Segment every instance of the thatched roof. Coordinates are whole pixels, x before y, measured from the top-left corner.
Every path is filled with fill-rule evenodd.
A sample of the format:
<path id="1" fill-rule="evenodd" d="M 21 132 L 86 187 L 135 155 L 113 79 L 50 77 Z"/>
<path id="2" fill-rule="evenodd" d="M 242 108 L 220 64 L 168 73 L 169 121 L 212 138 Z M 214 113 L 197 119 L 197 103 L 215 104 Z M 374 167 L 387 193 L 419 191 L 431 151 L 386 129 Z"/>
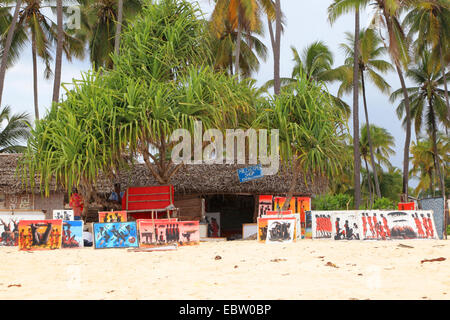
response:
<path id="1" fill-rule="evenodd" d="M 288 192 L 291 179 L 291 174 L 280 168 L 280 172 L 272 176 L 266 176 L 262 178 L 240 184 L 237 172 L 239 168 L 246 167 L 246 165 L 203 165 L 188 165 L 183 167 L 179 171 L 173 178 L 171 182 L 174 186 L 176 194 L 284 194 Z M 6 154 L 0 154 L 0 192 L 11 194 L 25 191 L 19 178 L 15 176 L 17 161 L 20 155 Z M 121 171 L 119 181 L 123 190 L 130 186 L 144 186 L 159 185 L 144 164 L 136 164 L 132 169 Z M 326 187 L 326 181 L 323 179 L 315 179 L 313 184 L 309 178 L 307 187 L 305 184 L 304 175 L 299 175 L 295 195 L 309 195 L 323 193 Z M 109 193 L 113 191 L 113 182 L 104 177 L 100 177 L 96 186 L 97 191 L 101 193 Z M 39 194 L 39 189 L 35 189 L 34 192 Z M 55 188 L 54 185 L 51 188 L 52 192 Z M 61 187 L 57 191 L 64 191 Z"/>

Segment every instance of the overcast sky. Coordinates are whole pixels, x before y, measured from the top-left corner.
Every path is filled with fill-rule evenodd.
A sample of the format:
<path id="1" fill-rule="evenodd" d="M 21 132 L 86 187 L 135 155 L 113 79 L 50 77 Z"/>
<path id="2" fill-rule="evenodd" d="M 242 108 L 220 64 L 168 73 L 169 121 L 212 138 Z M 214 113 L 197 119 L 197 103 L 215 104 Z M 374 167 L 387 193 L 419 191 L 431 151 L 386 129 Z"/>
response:
<path id="1" fill-rule="evenodd" d="M 293 65 L 291 47 L 296 47 L 300 53 L 306 46 L 315 41 L 322 40 L 330 47 L 335 57 L 335 66 L 341 65 L 344 60 L 343 53 L 339 48 L 339 44 L 344 42 L 344 33 L 348 31 L 353 32 L 354 28 L 354 16 L 350 14 L 340 18 L 331 26 L 327 20 L 327 8 L 332 0 L 282 0 L 282 10 L 286 18 L 286 28 L 281 40 L 281 77 L 290 77 Z M 24 49 L 20 61 L 13 67 L 8 70 L 6 75 L 3 101 L 3 105 L 9 105 L 17 112 L 29 112 L 34 118 L 31 46 Z M 371 123 L 386 128 L 395 138 L 396 148 L 396 155 L 390 159 L 394 165 L 402 169 L 402 158 L 405 134 L 395 113 L 395 107 L 389 102 L 388 97 L 377 91 L 374 86 L 368 83 L 367 96 Z M 39 64 L 38 70 L 39 78 L 39 83 L 38 87 L 40 116 L 44 116 L 52 98 L 53 79 L 47 80 L 43 79 L 43 65 Z M 90 64 L 88 60 L 81 61 L 75 59 L 70 63 L 64 60 L 62 70 L 62 82 L 71 82 L 73 78 L 80 78 L 80 72 L 89 70 Z M 266 62 L 262 62 L 259 72 L 253 75 L 260 85 L 273 78 L 273 59 L 270 53 Z M 393 73 L 386 76 L 388 82 L 395 91 L 400 87 L 397 74 Z M 207 17 L 212 11 L 212 0 L 198 0 Z M 372 13 L 368 10 L 361 13 L 361 27 L 368 27 Z M 263 40 L 271 53 L 269 36 L 266 27 L 266 36 Z M 361 100 L 360 107 L 360 122 L 365 123 Z M 352 106 L 352 96 L 347 96 L 343 99 Z M 330 86 L 331 94 L 336 94 L 337 86 Z"/>

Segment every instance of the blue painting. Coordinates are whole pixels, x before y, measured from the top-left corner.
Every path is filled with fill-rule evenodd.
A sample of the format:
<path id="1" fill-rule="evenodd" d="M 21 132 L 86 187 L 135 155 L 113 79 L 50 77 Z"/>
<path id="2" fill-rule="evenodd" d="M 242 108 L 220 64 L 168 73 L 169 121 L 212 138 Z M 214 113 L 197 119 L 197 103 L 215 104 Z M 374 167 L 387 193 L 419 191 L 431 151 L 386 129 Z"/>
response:
<path id="1" fill-rule="evenodd" d="M 239 169 L 238 172 L 239 180 L 241 183 L 260 178 L 264 177 L 263 176 L 262 169 L 261 165 L 257 165 L 255 166 Z"/>
<path id="2" fill-rule="evenodd" d="M 115 222 L 113 223 L 94 223 L 93 227 L 94 235 L 94 244 L 96 249 L 105 248 L 117 248 L 138 247 L 137 230 L 135 222 Z"/>
<path id="3" fill-rule="evenodd" d="M 63 224 L 62 237 L 62 241 L 61 248 L 76 248 L 83 247 L 83 221 L 79 220 L 73 221 L 65 221 L 64 219 Z"/>

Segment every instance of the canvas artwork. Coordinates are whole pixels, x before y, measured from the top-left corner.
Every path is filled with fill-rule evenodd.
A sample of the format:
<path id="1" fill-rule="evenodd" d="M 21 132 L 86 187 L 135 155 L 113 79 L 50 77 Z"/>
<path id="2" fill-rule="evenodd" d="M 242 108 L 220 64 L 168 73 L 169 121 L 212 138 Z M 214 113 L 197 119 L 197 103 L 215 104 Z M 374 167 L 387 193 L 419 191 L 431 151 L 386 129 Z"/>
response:
<path id="1" fill-rule="evenodd" d="M 274 201 L 273 211 L 278 211 L 282 209 L 287 199 L 286 197 L 276 197 L 275 196 Z M 296 202 L 295 197 L 292 197 L 291 199 L 288 207 L 287 210 L 291 210 L 292 212 L 296 212 Z"/>
<path id="2" fill-rule="evenodd" d="M 266 242 L 268 229 L 268 224 L 270 220 L 280 220 L 289 219 L 289 221 L 294 221 L 294 239 L 300 239 L 300 235 L 298 231 L 296 230 L 300 230 L 300 222 L 299 215 L 294 214 L 279 216 L 269 215 L 263 216 L 257 219 L 257 240 L 260 242 Z"/>
<path id="3" fill-rule="evenodd" d="M 125 211 L 111 211 L 107 212 L 99 212 L 99 222 L 102 223 L 121 222 L 127 222 L 127 212 Z"/>
<path id="4" fill-rule="evenodd" d="M 94 244 L 96 249 L 107 248 L 117 248 L 138 247 L 138 240 L 136 224 L 135 222 L 115 222 L 111 223 L 94 223 Z"/>
<path id="5" fill-rule="evenodd" d="M 361 240 L 360 227 L 360 219 L 359 215 L 357 211 L 343 211 L 341 212 L 337 211 L 332 214 L 332 238 L 335 240 Z"/>
<path id="6" fill-rule="evenodd" d="M 407 210 L 413 210 L 417 209 L 415 207 L 415 202 L 409 202 L 407 203 L 398 203 L 398 210 L 402 211 Z"/>
<path id="7" fill-rule="evenodd" d="M 19 250 L 46 250 L 57 249 L 61 247 L 62 229 L 62 220 L 21 220 L 18 227 L 19 231 Z"/>
<path id="8" fill-rule="evenodd" d="M 56 220 L 60 219 L 62 220 L 69 221 L 74 220 L 74 214 L 73 210 L 53 210 L 53 219 Z"/>
<path id="9" fill-rule="evenodd" d="M 440 239 L 443 239 L 444 233 L 445 208 L 445 200 L 441 197 L 436 198 L 426 198 L 420 200 L 421 210 L 431 210 L 433 213 L 433 218 L 436 230 Z"/>
<path id="10" fill-rule="evenodd" d="M 140 247 L 151 247 L 165 245 L 173 243 L 177 243 L 179 245 L 195 245 L 200 243 L 200 238 L 199 221 L 171 221 L 144 219 L 138 220 L 139 230 Z"/>
<path id="11" fill-rule="evenodd" d="M 205 213 L 205 218 L 208 225 L 207 234 L 208 237 L 213 237 L 213 238 L 222 236 L 221 235 L 220 222 L 220 212 L 209 212 Z"/>
<path id="12" fill-rule="evenodd" d="M 246 224 L 243 224 L 242 237 L 244 239 L 248 239 L 248 238 L 257 236 L 258 229 L 257 227 L 257 223 L 250 223 Z"/>
<path id="13" fill-rule="evenodd" d="M 436 239 L 438 238 L 433 218 L 433 211 L 411 211 L 374 211 L 362 212 L 360 215 L 360 220 L 362 236 L 362 239 L 367 240 L 379 240 L 402 239 Z"/>
<path id="14" fill-rule="evenodd" d="M 258 211 L 258 217 L 260 217 L 267 214 L 267 211 L 272 211 L 273 203 L 273 196 L 271 195 L 261 195 L 259 196 Z"/>
<path id="15" fill-rule="evenodd" d="M 332 239 L 332 226 L 331 215 L 332 215 L 330 211 L 311 211 L 312 233 L 312 239 Z"/>
<path id="16" fill-rule="evenodd" d="M 312 224 L 311 215 L 311 211 L 306 211 L 305 214 L 305 234 L 304 238 L 307 239 L 312 239 Z"/>
<path id="17" fill-rule="evenodd" d="M 7 214 L 0 214 L 0 246 L 18 246 L 19 236 L 19 231 L 18 227 L 21 220 L 45 220 L 45 215 L 41 212 L 25 212 L 15 213 L 7 211 Z"/>
<path id="18" fill-rule="evenodd" d="M 309 197 L 296 197 L 297 205 L 297 213 L 300 214 L 301 234 L 301 239 L 305 238 L 306 230 L 306 212 L 311 210 L 311 198 Z"/>
<path id="19" fill-rule="evenodd" d="M 63 221 L 62 237 L 62 241 L 61 248 L 65 249 L 66 248 L 79 248 L 84 246 L 83 239 L 83 221 L 78 220 L 76 221 Z"/>
<path id="20" fill-rule="evenodd" d="M 294 241 L 295 218 L 286 218 L 284 219 L 272 219 L 268 221 L 266 243 L 289 243 Z"/>

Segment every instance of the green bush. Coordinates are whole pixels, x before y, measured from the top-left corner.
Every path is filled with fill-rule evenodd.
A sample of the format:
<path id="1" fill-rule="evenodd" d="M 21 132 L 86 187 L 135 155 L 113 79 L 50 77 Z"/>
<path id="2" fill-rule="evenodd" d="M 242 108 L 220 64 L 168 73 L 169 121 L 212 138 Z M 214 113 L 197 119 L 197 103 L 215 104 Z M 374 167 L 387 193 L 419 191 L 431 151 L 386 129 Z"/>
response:
<path id="1" fill-rule="evenodd" d="M 373 207 L 373 209 L 395 209 L 395 204 L 392 200 L 388 198 L 383 197 L 375 200 Z"/>
<path id="2" fill-rule="evenodd" d="M 348 205 L 348 209 L 352 209 L 354 201 L 352 195 L 342 194 L 337 194 L 335 195 L 326 195 L 318 197 L 313 199 L 313 205 L 314 210 L 347 210 Z"/>

